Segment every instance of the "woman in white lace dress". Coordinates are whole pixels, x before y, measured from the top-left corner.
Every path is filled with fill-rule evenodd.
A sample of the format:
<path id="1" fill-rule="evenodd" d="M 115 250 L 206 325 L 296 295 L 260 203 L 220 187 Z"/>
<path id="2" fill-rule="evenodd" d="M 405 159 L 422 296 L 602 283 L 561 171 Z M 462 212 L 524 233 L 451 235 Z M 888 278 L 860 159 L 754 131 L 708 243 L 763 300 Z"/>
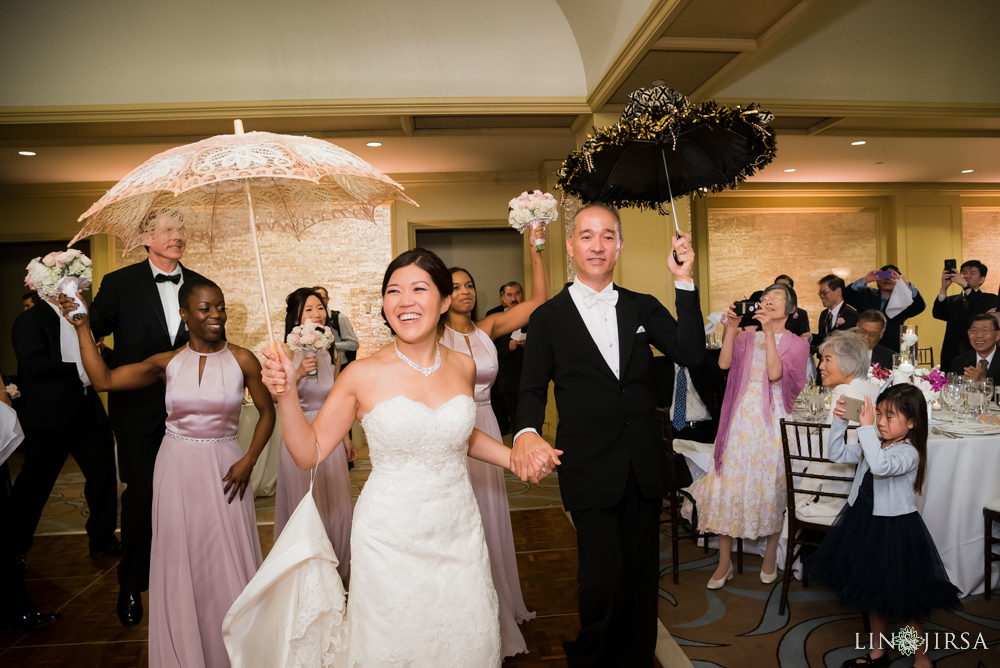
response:
<path id="1" fill-rule="evenodd" d="M 369 442 L 372 472 L 356 505 L 351 544 L 351 588 L 346 614 L 322 643 L 326 660 L 314 659 L 315 665 L 356 667 L 425 666 L 429 668 L 498 666 L 501 661 L 497 603 L 480 514 L 466 471 L 466 455 L 509 469 L 509 449 L 474 427 L 476 407 L 472 394 L 477 372 L 472 358 L 439 345 L 440 319 L 450 306 L 451 276 L 438 256 L 420 248 L 399 255 L 388 267 L 383 284 L 383 318 L 396 335 L 395 343 L 345 369 L 311 425 L 303 416 L 295 390 L 291 361 L 283 350 L 278 361 L 269 353 L 263 380 L 276 393 L 281 412 L 286 446 L 297 466 L 311 469 L 318 459 L 331 455 L 356 418 L 360 418 Z M 548 474 L 540 457 L 560 452 L 540 454 L 535 476 Z M 301 619 L 302 610 L 289 611 Z"/>

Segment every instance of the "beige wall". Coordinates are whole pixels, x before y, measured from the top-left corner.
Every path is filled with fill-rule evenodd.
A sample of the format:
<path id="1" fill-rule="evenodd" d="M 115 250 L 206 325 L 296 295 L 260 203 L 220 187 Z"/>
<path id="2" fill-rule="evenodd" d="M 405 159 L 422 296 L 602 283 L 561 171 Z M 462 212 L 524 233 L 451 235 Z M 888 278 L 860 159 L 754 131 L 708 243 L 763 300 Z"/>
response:
<path id="1" fill-rule="evenodd" d="M 963 207 L 962 216 L 962 261 L 979 260 L 988 266 L 989 271 L 983 290 L 996 293 L 1000 284 L 1000 207 L 988 208 Z"/>

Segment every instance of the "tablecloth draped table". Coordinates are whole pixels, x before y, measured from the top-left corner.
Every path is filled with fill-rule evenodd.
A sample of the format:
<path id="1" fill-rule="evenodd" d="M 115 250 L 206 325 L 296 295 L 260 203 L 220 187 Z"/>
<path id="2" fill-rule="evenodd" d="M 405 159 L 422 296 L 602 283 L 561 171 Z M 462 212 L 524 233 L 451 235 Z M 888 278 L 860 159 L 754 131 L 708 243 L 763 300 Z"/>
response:
<path id="1" fill-rule="evenodd" d="M 1000 436 L 981 436 L 951 439 L 932 433 L 928 441 L 928 454 L 923 493 L 916 498 L 916 505 L 935 542 L 950 579 L 961 591 L 961 597 L 984 593 L 983 547 L 984 543 L 982 508 L 1000 495 Z M 685 456 L 694 479 L 704 476 L 711 463 L 714 444 L 675 440 L 674 449 Z M 744 550 L 763 555 L 766 542 L 762 540 L 744 540 Z M 778 565 L 784 565 L 787 532 L 786 521 L 778 552 Z M 1000 584 L 1000 564 L 994 564 L 991 583 L 994 588 Z M 796 568 L 796 577 L 800 577 L 800 569 Z M 1000 526 L 994 530 L 1000 536 Z"/>

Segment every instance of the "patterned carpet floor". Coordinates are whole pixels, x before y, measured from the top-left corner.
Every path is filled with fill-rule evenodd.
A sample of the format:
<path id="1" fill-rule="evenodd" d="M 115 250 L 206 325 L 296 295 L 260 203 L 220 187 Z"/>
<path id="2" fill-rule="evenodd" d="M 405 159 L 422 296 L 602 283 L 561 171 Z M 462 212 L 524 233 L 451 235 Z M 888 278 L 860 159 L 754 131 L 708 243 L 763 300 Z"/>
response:
<path id="1" fill-rule="evenodd" d="M 687 539 L 680 542 L 680 585 L 673 585 L 669 528 L 663 527 L 661 547 L 660 621 L 686 656 L 669 664 L 694 668 L 773 666 L 780 668 L 832 668 L 865 651 L 855 650 L 856 634 L 863 634 L 860 614 L 840 607 L 832 594 L 815 585 L 807 588 L 792 580 L 789 610 L 781 617 L 777 612 L 782 583 L 764 585 L 759 581 L 760 556 L 746 554 L 743 573 L 716 592 L 704 588 L 719 559 L 713 549 L 707 553 Z M 30 656 L 31 665 L 145 665 L 145 627 L 126 631 L 114 619 L 114 560 L 88 560 L 83 528 L 88 512 L 83 493 L 83 476 L 70 457 L 53 491 L 37 533 L 36 546 L 29 555 L 29 591 L 42 608 L 63 607 L 73 620 L 59 623 L 66 632 L 56 633 L 57 628 L 18 640 L 8 635 L 0 645 L 0 666 L 15 665 Z M 505 661 L 510 666 L 564 666 L 561 642 L 574 637 L 580 625 L 576 613 L 576 536 L 560 504 L 557 475 L 544 479 L 540 485 L 527 484 L 508 474 L 507 485 L 512 512 L 513 523 L 523 592 L 529 607 L 538 611 L 538 618 L 521 626 L 532 653 Z M 988 603 L 981 595 L 965 598 L 962 612 L 934 614 L 925 630 L 937 633 L 938 648 L 930 652 L 940 668 L 1000 668 L 1000 595 Z M 264 553 L 270 548 L 274 497 L 255 499 Z M 363 457 L 350 475 L 355 499 L 370 472 L 370 463 Z M 892 668 L 911 667 L 913 659 L 892 651 Z M 945 633 L 955 633 L 953 647 L 945 647 Z M 13 476 L 19 469 L 19 455 L 10 460 Z M 74 652 L 69 651 L 77 642 L 87 644 Z M 56 646 L 70 642 L 63 651 Z"/>

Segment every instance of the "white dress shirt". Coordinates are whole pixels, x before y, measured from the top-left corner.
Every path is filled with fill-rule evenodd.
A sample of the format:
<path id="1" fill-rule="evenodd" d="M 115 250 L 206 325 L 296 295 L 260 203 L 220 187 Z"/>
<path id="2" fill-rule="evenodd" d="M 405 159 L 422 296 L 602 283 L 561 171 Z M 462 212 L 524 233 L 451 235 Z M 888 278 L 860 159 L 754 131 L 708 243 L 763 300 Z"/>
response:
<path id="1" fill-rule="evenodd" d="M 992 362 L 997 350 L 997 346 L 995 344 L 989 355 L 984 358 L 977 351 L 976 358 L 976 365 L 978 366 L 982 360 L 986 360 L 988 369 L 992 367 Z"/>
<path id="2" fill-rule="evenodd" d="M 686 368 L 684 372 L 687 384 L 686 403 L 686 422 L 697 422 L 706 421 L 711 419 L 710 415 L 693 384 L 691 375 Z M 670 414 L 671 420 L 673 420 L 676 403 L 676 391 L 674 391 L 674 397 L 670 409 Z M 675 385 L 677 374 L 681 373 L 681 367 L 675 363 Z"/>
<path id="3" fill-rule="evenodd" d="M 577 276 L 568 289 L 571 298 L 580 314 L 589 333 L 615 377 L 620 379 L 620 361 L 616 306 L 598 300 L 590 306 L 586 306 L 589 299 L 598 295 L 605 296 L 615 291 L 613 282 L 609 282 L 600 292 L 582 283 Z M 675 289 L 692 291 L 696 288 L 692 282 L 675 281 Z M 514 435 L 513 443 L 522 434 L 529 431 L 538 434 L 535 429 L 530 427 L 521 430 Z"/>
<path id="4" fill-rule="evenodd" d="M 178 296 L 179 290 L 184 281 L 183 274 L 179 262 L 173 272 L 165 272 L 156 267 L 151 260 L 148 260 L 154 277 L 161 274 L 170 276 L 180 275 L 180 280 L 177 284 L 167 281 L 156 283 L 165 318 L 170 341 L 173 344 L 181 322 Z"/>
<path id="5" fill-rule="evenodd" d="M 828 318 L 832 318 L 832 326 L 829 326 L 829 331 L 832 332 L 837 325 L 837 320 L 841 309 L 845 302 L 843 300 L 832 308 L 830 310 L 830 315 L 828 315 Z"/>

